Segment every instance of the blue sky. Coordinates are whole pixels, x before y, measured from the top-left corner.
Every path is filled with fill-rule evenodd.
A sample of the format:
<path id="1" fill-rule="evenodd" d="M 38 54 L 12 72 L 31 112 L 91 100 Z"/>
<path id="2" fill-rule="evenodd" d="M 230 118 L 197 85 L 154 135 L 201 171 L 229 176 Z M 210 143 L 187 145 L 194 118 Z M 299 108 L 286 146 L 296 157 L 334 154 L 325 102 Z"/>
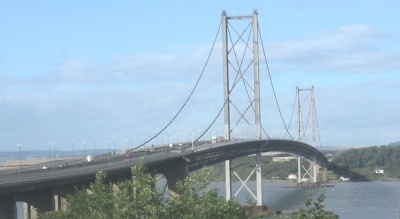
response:
<path id="1" fill-rule="evenodd" d="M 47 150 L 49 142 L 56 142 L 60 150 L 70 150 L 72 141 L 82 150 L 84 142 L 97 142 L 98 147 L 106 148 L 107 140 L 116 139 L 118 149 L 128 144 L 137 145 L 157 133 L 173 117 L 188 95 L 202 70 L 218 30 L 223 9 L 230 16 L 251 15 L 256 8 L 259 16 L 259 24 L 271 74 L 284 118 L 287 123 L 291 115 L 296 87 L 315 87 L 315 91 L 321 146 L 358 146 L 381 145 L 400 140 L 400 29 L 398 25 L 400 5 L 397 1 L 168 1 L 73 1 L 2 1 L 0 5 L 0 151 L 16 150 L 15 144 L 23 144 L 23 150 L 36 149 Z M 208 69 L 209 75 L 200 91 L 198 105 L 191 104 L 172 128 L 151 143 L 184 140 L 190 134 L 199 133 L 206 128 L 207 120 L 215 114 L 212 106 L 223 99 L 222 88 L 222 70 L 220 47 L 220 34 Z M 262 80 L 262 107 L 263 123 L 270 137 L 282 137 L 284 132 L 272 95 L 265 67 L 261 67 Z M 213 127 L 213 132 L 218 133 L 218 127 Z M 211 113 L 202 115 L 198 111 Z"/>

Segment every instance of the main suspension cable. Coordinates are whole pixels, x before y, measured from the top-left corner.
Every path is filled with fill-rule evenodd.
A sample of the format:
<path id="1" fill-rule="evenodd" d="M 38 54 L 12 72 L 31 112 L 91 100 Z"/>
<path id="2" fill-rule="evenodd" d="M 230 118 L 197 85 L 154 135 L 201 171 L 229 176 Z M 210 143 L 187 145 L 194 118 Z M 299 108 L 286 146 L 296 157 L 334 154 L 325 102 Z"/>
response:
<path id="1" fill-rule="evenodd" d="M 292 140 L 293 140 L 293 138 L 290 134 L 283 117 L 278 101 L 275 90 L 272 80 L 268 64 L 265 52 L 264 46 L 260 29 L 258 28 L 259 29 L 259 33 L 262 47 L 263 52 L 266 65 L 270 81 L 270 82 L 274 96 L 277 107 L 282 121 L 287 132 Z"/>
<path id="2" fill-rule="evenodd" d="M 314 107 L 315 113 L 316 123 L 318 136 L 318 140 L 320 144 L 319 147 L 320 145 L 320 149 L 322 149 L 322 144 L 320 138 L 320 134 L 319 130 L 318 121 L 317 113 L 315 105 L 315 98 L 314 101 Z"/>
<path id="3" fill-rule="evenodd" d="M 222 18 L 221 21 L 211 49 L 209 53 L 208 57 L 200 75 L 193 89 L 192 90 L 184 103 L 176 114 L 167 124 L 164 128 L 161 129 L 158 133 L 148 140 L 141 144 L 129 150 L 130 151 L 134 150 L 140 147 L 141 147 L 157 137 L 158 136 L 166 129 L 167 129 L 172 122 L 176 119 L 188 102 L 192 96 L 198 85 L 204 73 L 210 59 L 212 53 L 214 49 L 216 41 L 220 31 L 222 24 Z"/>
<path id="4" fill-rule="evenodd" d="M 292 111 L 288 127 L 289 130 L 290 128 L 293 117 L 296 104 L 297 96 L 297 95 L 296 93 L 294 100 Z M 283 137 L 284 139 L 288 133 L 289 134 L 288 130 Z"/>
<path id="5" fill-rule="evenodd" d="M 204 134 L 208 132 L 208 131 L 214 124 L 220 115 L 223 110 L 229 99 L 228 97 L 227 99 L 225 99 L 224 103 L 220 109 L 220 110 L 212 122 L 199 137 L 193 141 L 195 143 L 196 142 L 204 136 Z"/>

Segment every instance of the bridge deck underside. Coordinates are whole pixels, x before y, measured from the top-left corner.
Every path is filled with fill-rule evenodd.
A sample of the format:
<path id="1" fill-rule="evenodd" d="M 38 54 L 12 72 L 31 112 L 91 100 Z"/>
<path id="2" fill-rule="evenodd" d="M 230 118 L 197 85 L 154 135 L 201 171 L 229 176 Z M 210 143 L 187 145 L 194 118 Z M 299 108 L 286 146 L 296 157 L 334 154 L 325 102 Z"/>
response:
<path id="1" fill-rule="evenodd" d="M 212 165 L 223 161 L 232 159 L 253 154 L 265 152 L 282 152 L 289 153 L 300 156 L 312 161 L 315 155 L 316 163 L 321 166 L 326 167 L 328 162 L 324 154 L 315 148 L 309 145 L 300 142 L 280 139 L 274 140 L 258 140 L 243 142 L 244 143 L 237 142 L 233 142 L 224 146 L 217 147 L 209 149 L 203 152 L 197 152 L 187 157 L 190 159 L 189 166 L 190 171 L 202 168 L 204 166 Z"/>
<path id="2" fill-rule="evenodd" d="M 224 161 L 261 152 L 282 152 L 289 153 L 303 157 L 311 161 L 315 158 L 316 162 L 319 166 L 326 167 L 328 163 L 327 159 L 324 154 L 315 148 L 302 142 L 280 139 L 258 140 L 234 140 L 226 141 L 214 144 L 199 146 L 197 152 L 190 149 L 186 149 L 179 153 L 166 153 L 158 152 L 158 156 L 146 156 L 146 165 L 150 167 L 151 171 L 162 173 L 166 164 L 184 160 L 188 163 L 190 172 L 197 169 Z M 129 162 L 122 162 L 123 156 L 119 156 L 114 159 L 122 161 L 110 164 L 111 159 L 103 163 L 102 161 L 82 167 L 72 167 L 64 169 L 55 170 L 36 170 L 32 172 L 23 172 L 21 176 L 16 171 L 16 177 L 7 178 L 8 174 L 2 174 L 3 178 L 0 177 L 0 194 L 6 194 L 14 192 L 20 192 L 54 186 L 77 183 L 84 181 L 93 181 L 96 173 L 100 170 L 106 171 L 111 178 L 117 175 L 130 174 L 130 167 L 139 164 L 140 153 L 135 160 L 134 158 Z"/>

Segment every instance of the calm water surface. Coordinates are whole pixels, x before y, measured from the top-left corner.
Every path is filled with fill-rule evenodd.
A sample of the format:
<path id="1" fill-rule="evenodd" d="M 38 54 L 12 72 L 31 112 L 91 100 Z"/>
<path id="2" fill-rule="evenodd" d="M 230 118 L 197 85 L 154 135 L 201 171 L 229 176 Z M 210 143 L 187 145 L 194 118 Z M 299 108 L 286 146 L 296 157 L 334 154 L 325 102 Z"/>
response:
<path id="1" fill-rule="evenodd" d="M 263 184 L 263 194 L 264 204 L 275 210 L 287 210 L 291 211 L 295 210 L 299 207 L 304 207 L 304 197 L 308 194 L 312 193 L 314 197 L 318 197 L 321 191 L 325 190 L 326 198 L 324 202 L 326 210 L 331 210 L 340 216 L 340 219 L 392 219 L 399 218 L 400 206 L 400 182 L 345 182 L 329 183 L 335 187 L 319 188 L 280 188 L 284 186 L 292 186 L 291 182 L 269 182 Z M 243 187 L 234 200 L 244 204 L 246 198 L 252 198 L 252 195 Z M 215 188 L 221 188 L 220 192 L 221 196 L 225 196 L 225 183 L 213 183 L 209 186 Z M 234 183 L 232 186 L 232 191 L 235 195 L 242 183 Z M 255 183 L 248 183 L 247 185 L 252 192 L 256 195 L 256 187 Z M 162 187 L 165 183 L 161 183 L 156 187 Z M 18 218 L 22 218 L 21 213 Z"/>
<path id="2" fill-rule="evenodd" d="M 370 219 L 379 218 L 389 219 L 399 218 L 400 204 L 400 182 L 346 182 L 328 183 L 335 187 L 319 188 L 280 188 L 283 186 L 291 186 L 293 183 L 277 182 L 269 182 L 263 184 L 263 194 L 264 204 L 275 210 L 294 210 L 300 207 L 304 207 L 304 197 L 308 194 L 312 193 L 314 198 L 319 196 L 320 192 L 324 190 L 327 197 L 324 202 L 326 209 L 334 211 L 342 219 L 349 219 L 358 218 L 363 219 L 372 218 Z M 235 199 L 239 202 L 244 203 L 246 198 L 251 198 L 252 196 L 244 187 Z M 221 194 L 225 196 L 224 183 L 214 183 L 210 186 L 221 188 Z M 256 195 L 256 187 L 255 183 L 248 183 L 249 189 Z M 242 183 L 234 183 L 232 191 L 234 195 Z"/>

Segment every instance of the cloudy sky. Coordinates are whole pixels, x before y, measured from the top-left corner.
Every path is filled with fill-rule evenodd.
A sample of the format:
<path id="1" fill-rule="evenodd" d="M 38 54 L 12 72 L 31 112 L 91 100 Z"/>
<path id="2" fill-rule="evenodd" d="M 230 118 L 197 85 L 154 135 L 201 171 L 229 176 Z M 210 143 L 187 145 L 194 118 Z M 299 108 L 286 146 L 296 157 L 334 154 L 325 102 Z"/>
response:
<path id="1" fill-rule="evenodd" d="M 320 143 L 323 146 L 360 146 L 383 145 L 400 140 L 400 34 L 399 19 L 400 3 L 394 0 L 372 1 L 207 1 L 77 1 L 1 1 L 0 6 L 0 152 L 17 150 L 16 144 L 23 144 L 23 150 L 47 150 L 50 142 L 54 142 L 59 150 L 83 149 L 85 142 L 98 148 L 107 148 L 109 140 L 111 147 L 121 148 L 139 145 L 161 131 L 181 108 L 202 72 L 216 36 L 215 46 L 198 89 L 181 114 L 170 127 L 148 144 L 153 144 L 187 140 L 192 136 L 197 137 L 211 123 L 223 102 L 221 50 L 221 34 L 217 35 L 223 10 L 228 16 L 251 15 L 256 8 L 259 16 L 259 26 L 268 65 L 284 120 L 288 124 L 292 115 L 296 87 L 307 88 L 314 86 Z M 269 137 L 284 137 L 285 131 L 273 96 L 266 65 L 260 67 L 262 94 L 262 123 Z M 223 123 L 218 122 L 210 130 L 210 135 L 222 135 Z M 250 136 L 248 129 L 241 129 L 238 137 Z"/>

